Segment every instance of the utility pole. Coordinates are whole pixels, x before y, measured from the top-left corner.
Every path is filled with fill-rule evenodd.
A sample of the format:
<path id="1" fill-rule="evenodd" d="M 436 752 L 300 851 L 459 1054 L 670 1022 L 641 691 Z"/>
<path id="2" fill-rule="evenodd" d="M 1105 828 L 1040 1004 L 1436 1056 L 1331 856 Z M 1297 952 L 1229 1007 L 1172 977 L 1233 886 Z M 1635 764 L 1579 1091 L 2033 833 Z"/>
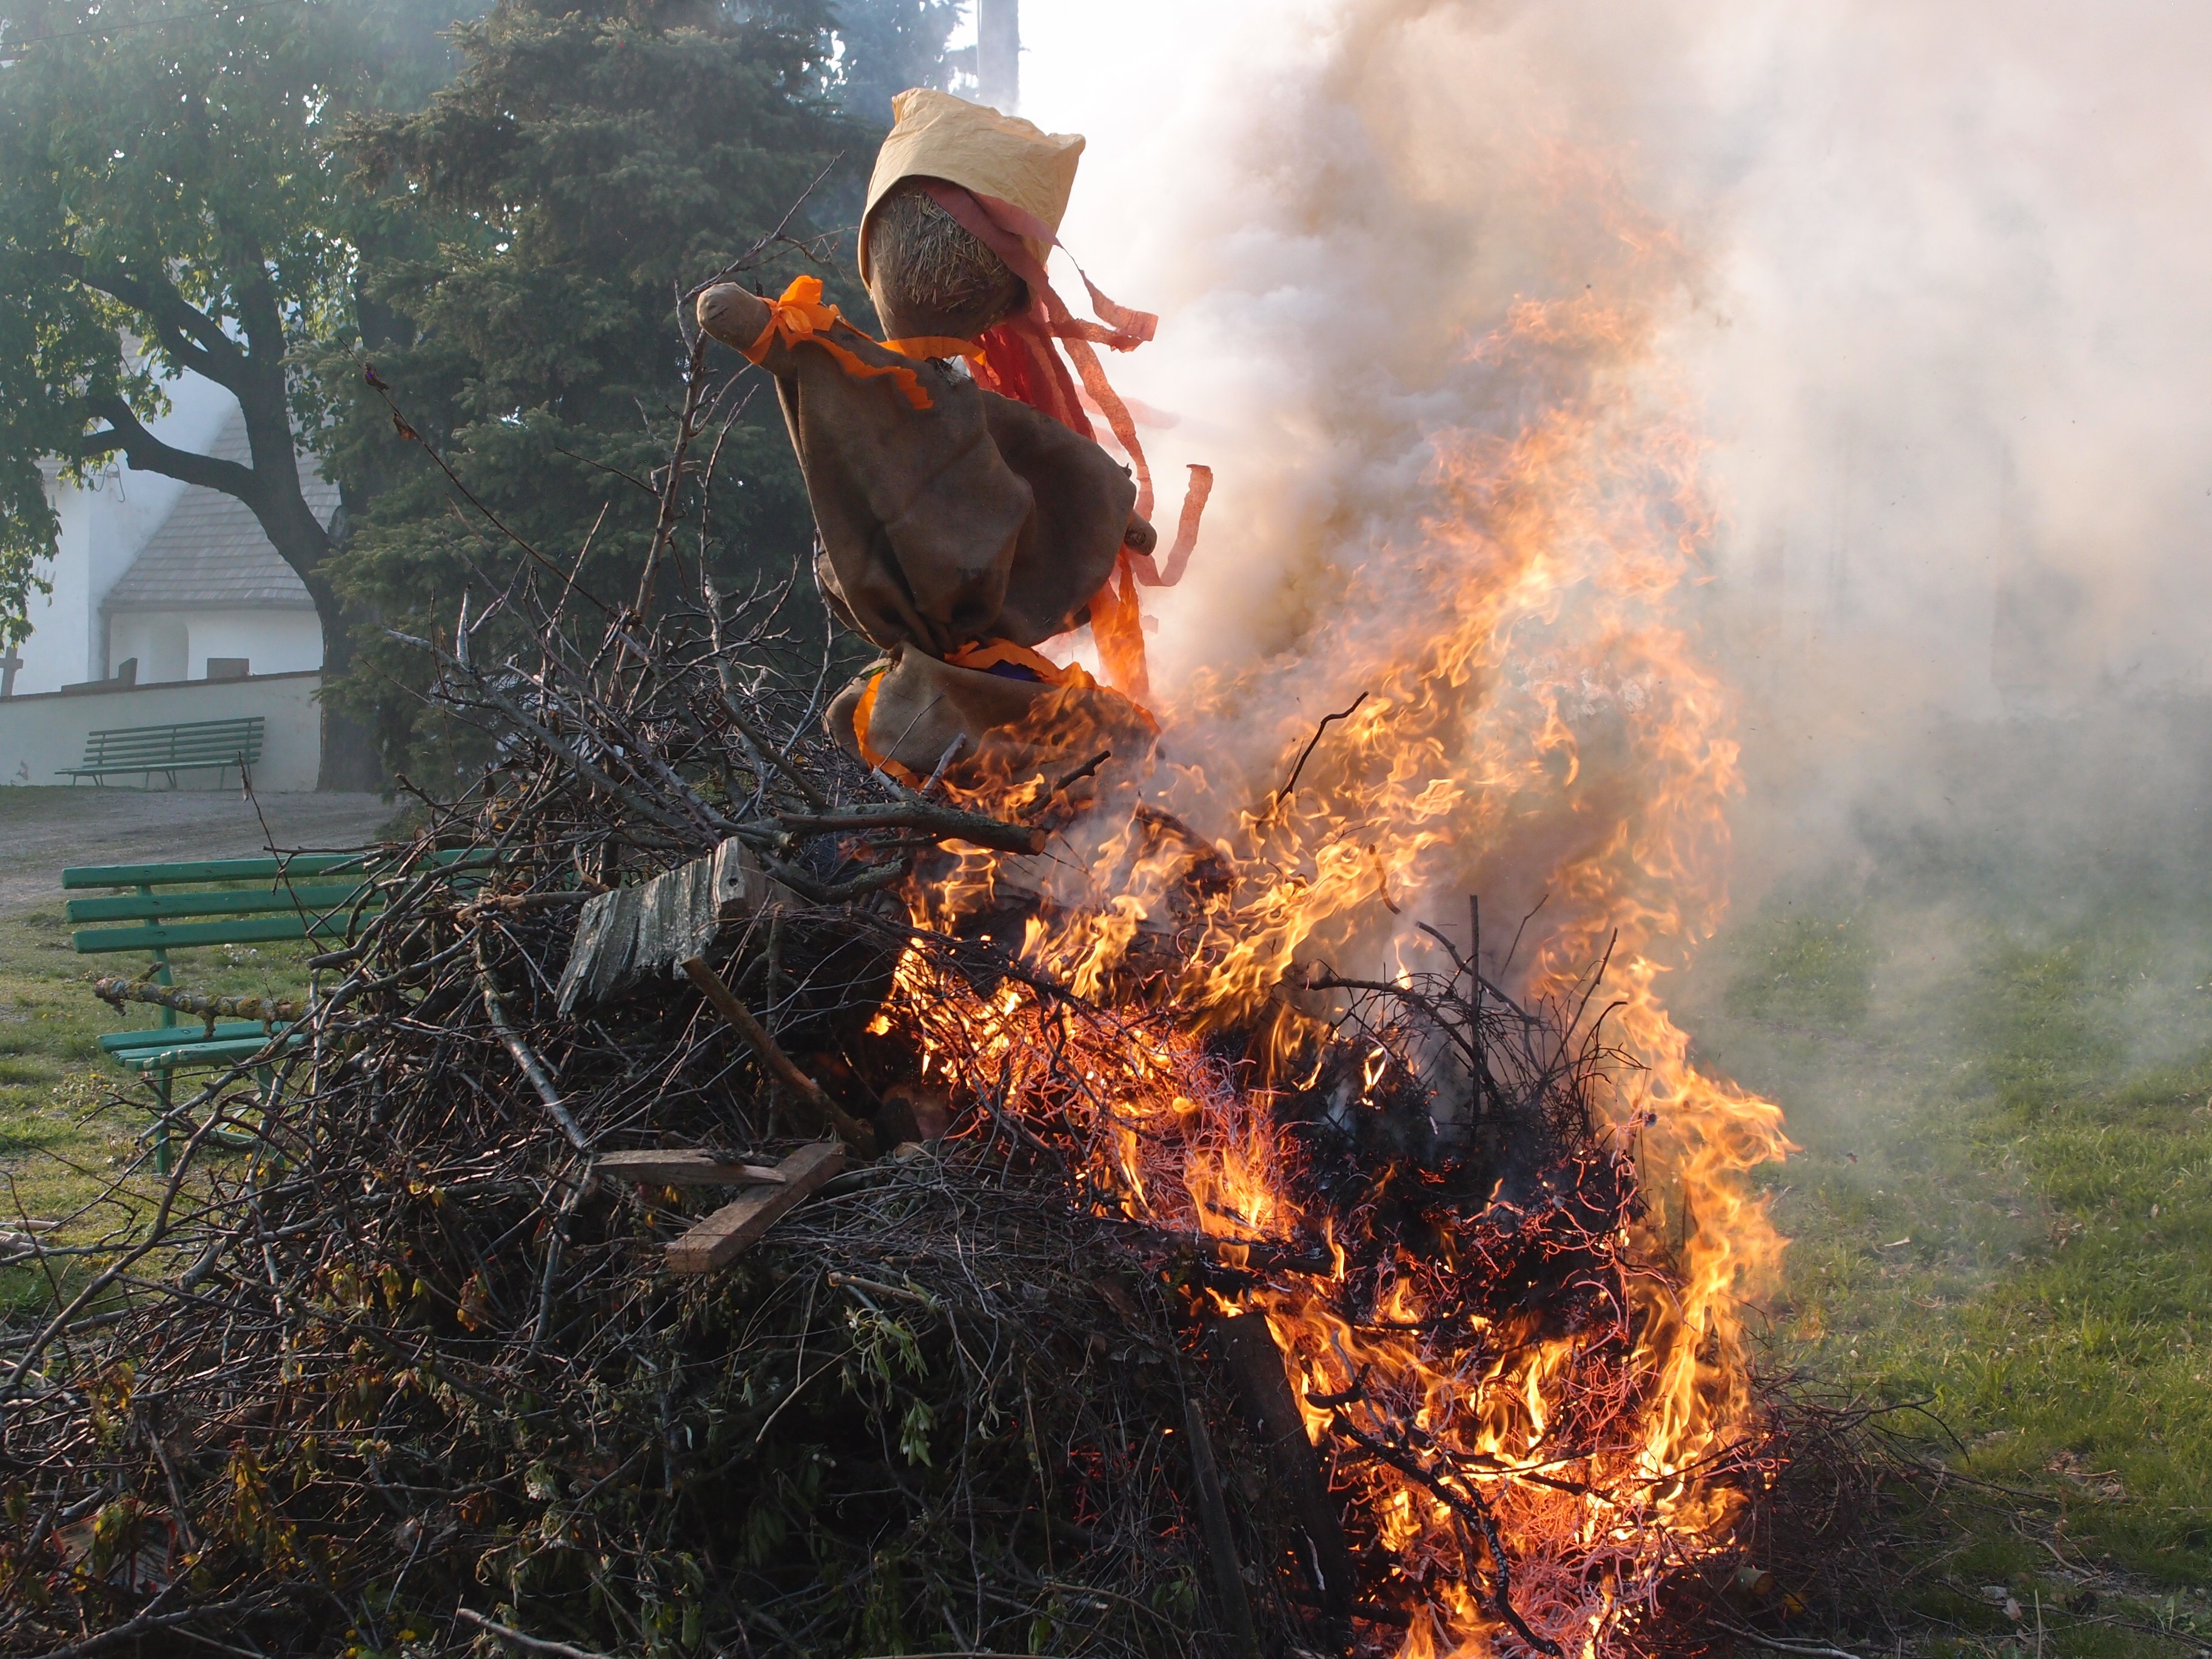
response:
<path id="1" fill-rule="evenodd" d="M 976 68 L 980 100 L 1006 114 L 1016 113 L 1019 101 L 1019 39 L 1018 0 L 976 0 Z"/>

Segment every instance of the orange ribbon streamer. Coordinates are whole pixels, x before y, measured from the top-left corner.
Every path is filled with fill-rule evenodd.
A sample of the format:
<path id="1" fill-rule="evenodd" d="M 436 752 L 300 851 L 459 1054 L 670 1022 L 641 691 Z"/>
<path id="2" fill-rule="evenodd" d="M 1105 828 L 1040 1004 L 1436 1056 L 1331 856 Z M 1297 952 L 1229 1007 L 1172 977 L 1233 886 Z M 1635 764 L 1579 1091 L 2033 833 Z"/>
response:
<path id="1" fill-rule="evenodd" d="M 1026 668 L 1041 684 L 1087 687 L 1096 683 L 1078 663 L 1061 666 L 1033 649 L 1006 639 L 987 638 L 969 642 L 943 659 L 950 665 L 981 672 L 1008 665 Z"/>
<path id="2" fill-rule="evenodd" d="M 909 769 L 874 748 L 868 736 L 877 696 L 887 671 L 879 671 L 869 680 L 854 708 L 853 722 L 861 758 L 870 766 L 885 770 L 913 787 L 918 781 Z"/>
<path id="3" fill-rule="evenodd" d="M 933 404 L 913 370 L 902 365 L 871 365 L 830 337 L 833 329 L 842 328 L 871 343 L 879 343 L 846 320 L 836 306 L 823 302 L 822 281 L 811 274 L 796 276 L 780 298 L 770 302 L 770 319 L 744 356 L 758 366 L 772 343 L 780 338 L 789 348 L 809 343 L 825 349 L 848 374 L 859 380 L 889 376 L 915 410 L 926 411 Z"/>

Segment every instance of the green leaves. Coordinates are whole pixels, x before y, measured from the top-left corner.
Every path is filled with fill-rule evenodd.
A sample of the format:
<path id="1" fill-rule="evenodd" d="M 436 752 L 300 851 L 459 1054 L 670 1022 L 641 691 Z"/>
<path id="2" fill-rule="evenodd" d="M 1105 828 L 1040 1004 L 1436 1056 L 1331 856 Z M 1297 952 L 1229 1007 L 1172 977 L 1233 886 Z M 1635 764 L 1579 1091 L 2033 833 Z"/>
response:
<path id="1" fill-rule="evenodd" d="M 13 302 L 0 323 L 0 641 L 24 637 L 26 606 L 58 531 L 40 464 L 80 479 L 137 437 L 136 423 L 161 412 L 162 382 L 191 369 L 232 389 L 253 417 L 281 434 L 292 354 L 349 326 L 356 225 L 368 207 L 333 140 L 346 112 L 374 111 L 393 93 L 419 98 L 446 54 L 434 32 L 452 16 L 445 0 L 301 0 L 276 8 L 245 0 L 146 0 L 121 20 L 83 0 L 0 0 L 0 283 Z M 319 527 L 301 538 L 271 537 L 296 565 L 320 556 Z M 281 467 L 256 482 L 298 504 L 298 483 Z M 171 470 L 146 450 L 136 464 Z"/>
<path id="2" fill-rule="evenodd" d="M 925 1400 L 915 1398 L 900 1419 L 899 1449 L 909 1463 L 927 1466 L 933 1465 L 928 1437 L 936 1422 L 934 1411 Z"/>

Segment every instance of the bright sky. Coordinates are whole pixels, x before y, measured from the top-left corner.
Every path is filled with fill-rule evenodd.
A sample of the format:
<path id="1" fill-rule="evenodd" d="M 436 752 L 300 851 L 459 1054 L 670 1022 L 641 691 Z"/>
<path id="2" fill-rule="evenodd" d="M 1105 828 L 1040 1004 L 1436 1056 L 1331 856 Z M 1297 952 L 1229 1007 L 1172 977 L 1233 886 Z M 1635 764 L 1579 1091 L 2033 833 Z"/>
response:
<path id="1" fill-rule="evenodd" d="M 1240 0 L 1118 0 L 1109 8 L 1092 0 L 1022 0 L 1020 16 L 1023 46 L 1020 115 L 1048 131 L 1082 133 L 1090 142 L 1066 228 L 1069 243 L 1089 262 L 1097 258 L 1076 240 L 1089 226 L 1111 234 L 1129 205 L 1113 199 L 1176 163 L 1173 150 L 1179 114 L 1188 114 L 1189 95 L 1227 64 L 1239 34 L 1258 26 L 1255 9 Z M 955 34 L 956 44 L 972 42 L 972 22 Z"/>

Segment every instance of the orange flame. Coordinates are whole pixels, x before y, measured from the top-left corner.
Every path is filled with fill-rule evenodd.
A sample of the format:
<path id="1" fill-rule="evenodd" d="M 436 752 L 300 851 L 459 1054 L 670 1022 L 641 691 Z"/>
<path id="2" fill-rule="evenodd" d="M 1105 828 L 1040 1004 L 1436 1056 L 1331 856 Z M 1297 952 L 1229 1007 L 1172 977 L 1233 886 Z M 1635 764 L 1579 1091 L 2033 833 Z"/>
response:
<path id="1" fill-rule="evenodd" d="M 1682 614 L 1714 518 L 1698 482 L 1700 445 L 1689 424 L 1649 386 L 1656 324 L 1650 309 L 1591 295 L 1516 305 L 1470 362 L 1496 375 L 1528 410 L 1509 431 L 1447 430 L 1431 434 L 1430 504 L 1417 532 L 1329 574 L 1334 586 L 1296 655 L 1232 673 L 1200 673 L 1169 714 L 1164 763 L 1152 776 L 1102 777 L 1088 816 L 1066 819 L 1064 804 L 1044 778 L 969 782 L 969 793 L 1000 812 L 1064 811 L 1061 849 L 1035 861 L 976 853 L 913 896 L 919 918 L 942 926 L 1012 897 L 1030 904 L 1018 956 L 1085 997 L 1133 1011 L 1112 1045 L 1060 1018 L 1012 980 L 987 999 L 910 956 L 887 1018 L 919 1035 L 947 1081 L 1018 1114 L 1045 1085 L 1046 1053 L 1079 1053 L 1081 1099 L 1053 1109 L 1090 1127 L 1097 1154 L 1085 1174 L 1121 1213 L 1240 1250 L 1327 1231 L 1328 1218 L 1298 1213 L 1265 1092 L 1234 1087 L 1200 1040 L 1210 1031 L 1263 1029 L 1271 1076 L 1283 1082 L 1311 1065 L 1324 1002 L 1304 988 L 1307 967 L 1325 957 L 1385 978 L 1434 963 L 1414 923 L 1457 911 L 1469 890 L 1534 912 L 1510 965 L 1502 939 L 1482 940 L 1482 962 L 1528 997 L 1571 1004 L 1607 964 L 1591 1020 L 1640 1066 L 1617 1077 L 1607 1103 L 1623 1157 L 1632 1152 L 1646 1210 L 1613 1242 L 1626 1259 L 1676 1270 L 1628 1274 L 1628 1300 L 1610 1328 L 1547 1337 L 1532 1325 L 1441 1356 L 1419 1332 L 1428 1290 L 1417 1263 L 1389 1284 L 1375 1322 L 1355 1328 L 1288 1276 L 1234 1298 L 1237 1311 L 1263 1313 L 1285 1358 L 1317 1443 L 1347 1441 L 1361 1422 L 1340 1401 L 1362 1385 L 1450 1454 L 1443 1490 L 1370 1460 L 1346 1478 L 1427 1614 L 1413 1620 L 1401 1656 L 1470 1656 L 1525 1650 L 1485 1594 L 1484 1549 L 1444 1491 L 1480 1498 L 1515 1565 L 1514 1601 L 1562 1652 L 1602 1654 L 1682 1563 L 1725 1543 L 1741 1489 L 1710 1477 L 1754 1423 L 1740 1308 L 1777 1270 L 1783 1243 L 1745 1176 L 1790 1151 L 1778 1109 L 1700 1070 L 1659 994 L 1723 905 L 1724 805 L 1739 786 L 1729 694 L 1697 653 Z M 1218 758 L 1249 749 L 1236 735 L 1273 728 L 1272 787 L 1262 793 Z M 1648 224 L 1623 237 L 1631 263 L 1667 257 L 1665 235 Z M 1368 1056 L 1360 1101 L 1380 1082 L 1388 1056 Z M 1316 735 L 1310 708 L 1350 708 Z"/>

